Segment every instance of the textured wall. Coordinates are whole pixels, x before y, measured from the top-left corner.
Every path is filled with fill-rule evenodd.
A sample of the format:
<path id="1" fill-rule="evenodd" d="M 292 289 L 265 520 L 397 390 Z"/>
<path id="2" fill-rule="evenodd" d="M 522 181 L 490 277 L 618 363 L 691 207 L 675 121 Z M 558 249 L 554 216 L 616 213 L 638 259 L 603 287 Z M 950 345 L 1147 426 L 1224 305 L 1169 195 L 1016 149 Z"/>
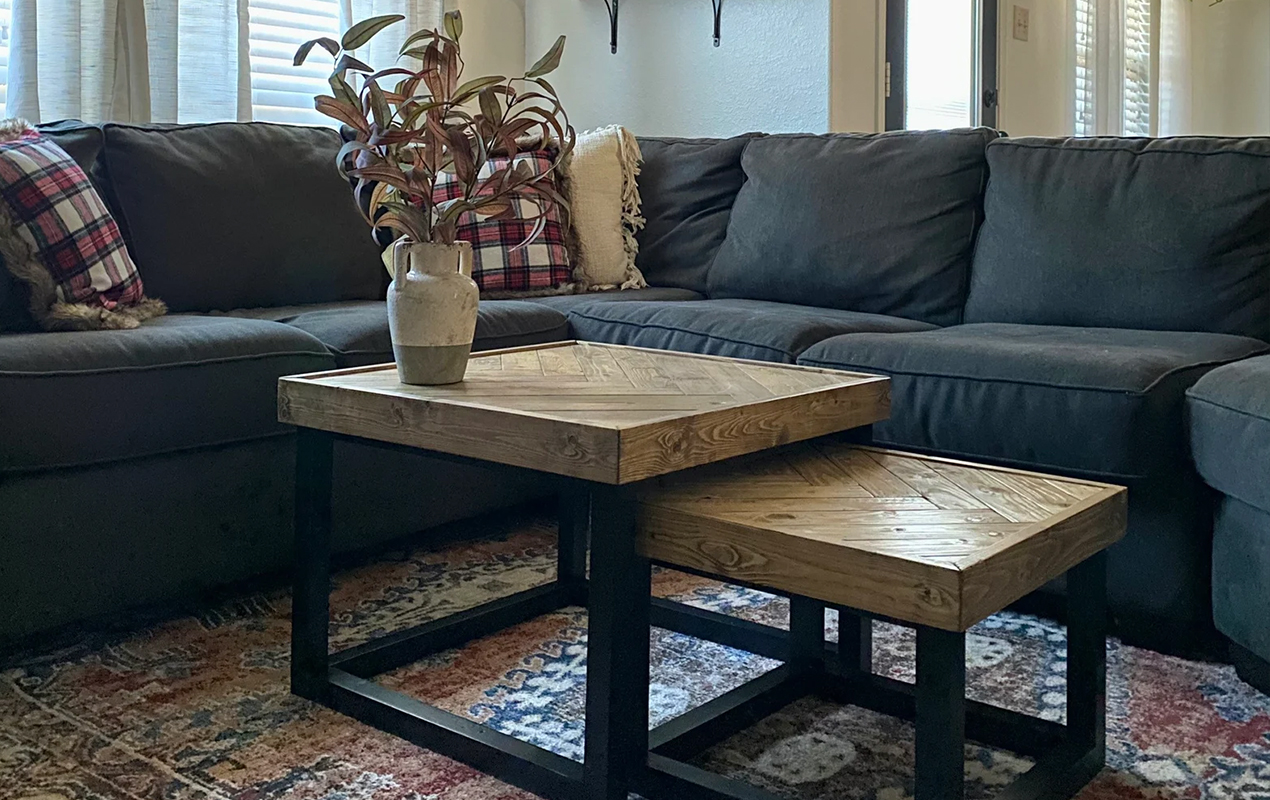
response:
<path id="1" fill-rule="evenodd" d="M 829 129 L 830 83 L 830 0 L 725 0 L 722 47 L 713 48 L 710 0 L 634 0 L 622 3 L 618 55 L 609 54 L 608 17 L 603 0 L 525 0 L 525 55 L 532 64 L 560 33 L 569 36 L 564 63 L 552 79 L 579 131 L 618 122 L 643 135 L 723 136 L 758 130 L 773 132 L 823 132 Z"/>

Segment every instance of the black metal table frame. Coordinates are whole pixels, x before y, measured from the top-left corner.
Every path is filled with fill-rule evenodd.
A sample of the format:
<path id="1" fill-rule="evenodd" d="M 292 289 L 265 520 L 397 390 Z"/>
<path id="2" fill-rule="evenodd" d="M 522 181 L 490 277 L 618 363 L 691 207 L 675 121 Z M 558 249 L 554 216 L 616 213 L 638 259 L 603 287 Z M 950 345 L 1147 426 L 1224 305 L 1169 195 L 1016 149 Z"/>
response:
<path id="1" fill-rule="evenodd" d="M 952 800 L 964 797 L 964 746 L 970 740 L 1037 759 L 1035 765 L 996 795 L 1000 800 L 1067 800 L 1099 773 L 1105 762 L 1106 652 L 1106 554 L 1102 551 L 1068 571 L 1067 721 L 1065 725 L 966 698 L 966 634 L 884 619 L 916 630 L 916 683 L 908 684 L 872 672 L 872 617 L 840 606 L 838 643 L 824 641 L 824 602 L 790 595 L 790 626 L 785 650 L 768 646 L 763 654 L 784 661 L 784 665 L 658 727 L 650 735 L 650 756 L 635 789 L 652 798 L 719 800 L 780 800 L 765 790 L 694 767 L 686 761 L 802 697 L 813 695 L 915 722 L 915 800 Z M 770 645 L 771 634 L 761 644 Z"/>
<path id="2" fill-rule="evenodd" d="M 965 634 L 918 627 L 917 686 L 871 673 L 871 621 L 841 608 L 839 643 L 824 641 L 824 603 L 792 596 L 790 631 L 651 597 L 651 563 L 636 551 L 636 488 L 562 478 L 558 580 L 333 654 L 328 652 L 333 446 L 341 439 L 489 468 L 498 464 L 300 427 L 297 434 L 294 589 L 292 619 L 292 692 L 550 800 L 624 800 L 632 789 L 650 797 L 773 800 L 766 791 L 695 768 L 684 761 L 809 693 L 917 721 L 917 800 L 962 797 L 963 744 L 966 738 L 1043 759 L 999 796 L 1008 800 L 1069 797 L 1102 768 L 1105 748 L 1105 558 L 1101 553 L 1069 572 L 1068 722 L 1065 726 L 965 699 Z M 589 616 L 584 762 L 580 763 L 381 686 L 374 677 L 567 606 L 586 606 Z M 649 630 L 652 625 L 783 661 L 784 665 L 649 732 L 648 728 Z M 588 582 L 588 540 L 605 543 L 590 550 Z"/>

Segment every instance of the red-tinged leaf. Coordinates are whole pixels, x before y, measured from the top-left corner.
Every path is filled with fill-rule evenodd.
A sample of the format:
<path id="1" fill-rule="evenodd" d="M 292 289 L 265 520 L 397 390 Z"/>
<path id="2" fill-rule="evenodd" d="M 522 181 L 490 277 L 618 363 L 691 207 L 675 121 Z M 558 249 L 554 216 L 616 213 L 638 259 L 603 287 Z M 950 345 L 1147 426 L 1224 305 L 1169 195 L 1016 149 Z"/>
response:
<path id="1" fill-rule="evenodd" d="M 540 214 L 537 218 L 534 227 L 524 240 L 513 248 L 512 247 L 510 252 L 515 252 L 527 246 L 536 240 L 542 233 L 546 226 L 546 218 L 545 214 Z"/>
<path id="2" fill-rule="evenodd" d="M 476 171 L 471 149 L 471 143 L 466 134 L 460 128 L 450 128 L 449 133 L 449 141 L 450 153 L 454 160 L 455 173 L 461 183 L 466 189 L 470 189 L 476 178 Z"/>
<path id="3" fill-rule="evenodd" d="M 475 211 L 479 216 L 487 218 L 494 217 L 514 212 L 513 206 L 510 200 L 505 198 L 498 198 L 483 202 L 478 202 L 474 203 Z"/>
<path id="4" fill-rule="evenodd" d="M 400 168 L 386 163 L 385 164 L 373 165 L 357 169 L 349 172 L 349 176 L 361 179 L 383 182 L 403 191 L 409 191 L 409 184 L 407 178 Z"/>
<path id="5" fill-rule="evenodd" d="M 553 72 L 559 65 L 563 55 L 566 37 L 562 35 L 541 59 L 531 67 L 525 74 L 525 78 L 536 78 Z"/>
<path id="6" fill-rule="evenodd" d="M 341 44 L 344 50 L 355 50 L 366 44 L 378 33 L 385 28 L 405 19 L 404 15 L 394 14 L 373 17 L 355 24 L 346 31 L 341 40 Z"/>
<path id="7" fill-rule="evenodd" d="M 366 135 L 370 134 L 370 126 L 364 114 L 357 108 L 330 96 L 317 96 L 314 101 L 314 109 L 323 114 L 346 124 Z"/>
<path id="8" fill-rule="evenodd" d="M 340 45 L 332 39 L 325 37 L 322 37 L 304 42 L 297 50 L 293 60 L 293 66 L 302 66 L 315 46 L 320 46 L 324 49 L 333 57 L 337 56 L 340 51 Z"/>

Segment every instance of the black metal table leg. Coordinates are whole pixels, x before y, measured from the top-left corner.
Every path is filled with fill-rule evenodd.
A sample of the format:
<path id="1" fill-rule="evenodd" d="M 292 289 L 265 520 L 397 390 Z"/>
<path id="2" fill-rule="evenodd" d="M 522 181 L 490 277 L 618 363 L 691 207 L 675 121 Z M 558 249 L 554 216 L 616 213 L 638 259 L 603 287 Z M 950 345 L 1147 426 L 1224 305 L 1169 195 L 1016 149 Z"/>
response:
<path id="1" fill-rule="evenodd" d="M 1093 556 L 1069 571 L 1067 578 L 1068 613 L 1068 673 L 1067 678 L 1068 714 L 1067 725 L 1070 739 L 1077 743 L 1087 745 L 1105 756 L 1106 730 L 1105 716 L 1106 698 L 1106 551 Z"/>
<path id="2" fill-rule="evenodd" d="M 825 604 L 820 601 L 793 594 L 790 598 L 790 620 L 789 625 L 790 647 L 790 656 L 788 662 L 794 672 L 798 674 L 816 673 L 823 669 L 825 648 Z"/>
<path id="3" fill-rule="evenodd" d="M 326 697 L 328 686 L 329 576 L 331 519 L 333 440 L 329 433 L 302 428 L 297 431 L 295 508 L 294 587 L 292 606 L 291 668 L 292 692 L 300 696 L 320 701 Z"/>
<path id="4" fill-rule="evenodd" d="M 838 616 L 838 656 L 839 666 L 844 674 L 862 673 L 871 675 L 873 650 L 872 633 L 872 619 L 845 607 L 835 606 Z"/>
<path id="5" fill-rule="evenodd" d="M 964 797 L 965 689 L 965 634 L 926 627 L 917 627 L 916 734 L 915 800 L 959 800 Z"/>
<path id="6" fill-rule="evenodd" d="M 631 488 L 595 485 L 591 489 L 591 536 L 596 545 L 592 550 L 589 604 L 584 795 L 589 800 L 626 800 L 634 779 L 642 773 L 648 750 L 648 705 L 651 566 L 636 550 L 637 502 Z"/>
<path id="7" fill-rule="evenodd" d="M 584 605 L 586 601 L 587 557 L 590 529 L 590 495 L 585 485 L 571 482 L 562 489 L 559 498 L 558 531 L 558 560 L 557 581 L 570 587 L 574 595 L 573 602 Z"/>

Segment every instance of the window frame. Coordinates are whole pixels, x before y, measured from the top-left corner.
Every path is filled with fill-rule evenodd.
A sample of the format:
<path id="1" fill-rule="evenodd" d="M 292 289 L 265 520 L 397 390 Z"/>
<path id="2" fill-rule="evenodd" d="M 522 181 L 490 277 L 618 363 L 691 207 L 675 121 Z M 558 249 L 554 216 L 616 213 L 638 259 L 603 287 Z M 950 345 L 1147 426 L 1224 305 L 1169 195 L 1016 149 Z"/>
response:
<path id="1" fill-rule="evenodd" d="M 909 0 L 886 0 L 885 29 L 885 53 L 883 82 L 885 130 L 903 130 L 906 126 L 906 113 L 907 13 Z M 998 58 L 998 0 L 975 0 L 976 38 L 975 45 L 978 55 L 974 92 L 979 101 L 972 124 L 995 128 L 998 123 L 999 91 Z"/>

